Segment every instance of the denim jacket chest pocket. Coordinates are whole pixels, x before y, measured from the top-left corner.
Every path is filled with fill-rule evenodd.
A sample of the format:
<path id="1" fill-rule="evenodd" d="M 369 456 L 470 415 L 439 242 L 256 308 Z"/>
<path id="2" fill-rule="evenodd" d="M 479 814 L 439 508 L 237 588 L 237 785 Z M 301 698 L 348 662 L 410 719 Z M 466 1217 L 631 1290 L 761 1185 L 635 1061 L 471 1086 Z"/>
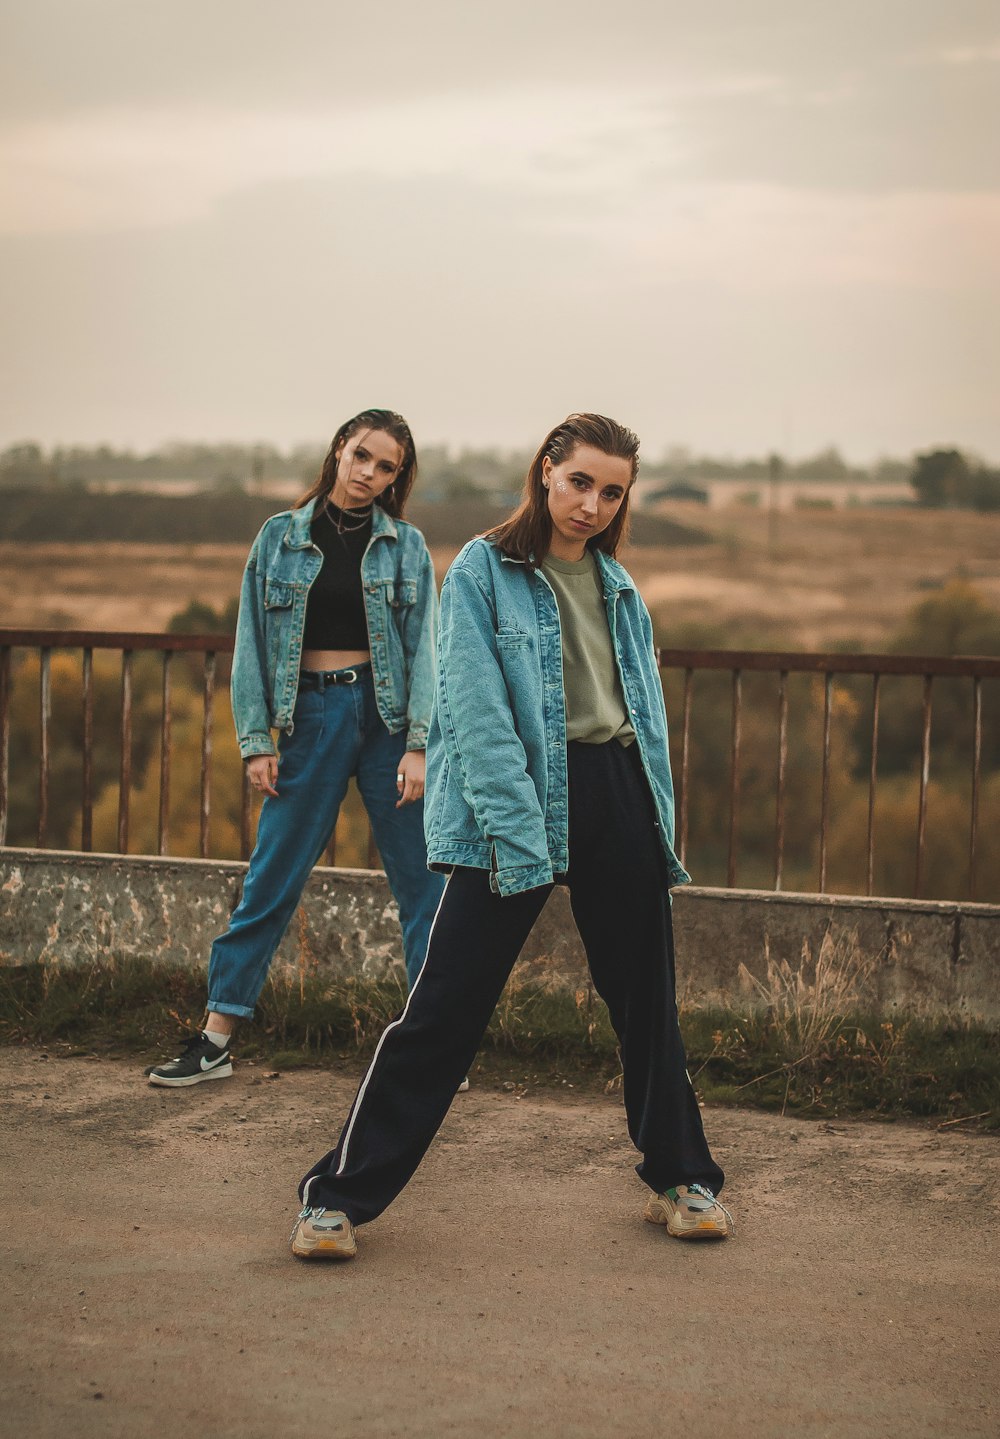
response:
<path id="1" fill-rule="evenodd" d="M 417 597 L 417 585 L 415 580 L 400 578 L 394 584 L 390 583 L 387 587 L 387 598 L 392 606 L 397 609 L 408 607 L 416 603 Z"/>
<path id="2" fill-rule="evenodd" d="M 511 651 L 532 646 L 533 637 L 530 633 L 509 622 L 503 621 L 498 626 L 496 636 L 498 648 L 503 651 Z"/>
<path id="3" fill-rule="evenodd" d="M 405 578 L 381 578 L 373 581 L 366 586 L 369 593 L 383 600 L 391 610 L 400 610 L 415 604 L 417 600 L 417 581 Z"/>
<path id="4" fill-rule="evenodd" d="M 297 586 L 292 582 L 277 580 L 267 576 L 265 587 L 264 605 L 266 610 L 278 610 L 291 607 L 294 602 Z"/>
<path id="5" fill-rule="evenodd" d="M 264 618 L 266 642 L 270 665 L 277 680 L 280 670 L 283 681 L 288 667 L 282 661 L 292 665 L 297 673 L 298 651 L 292 646 L 292 632 L 304 613 L 309 583 L 292 580 L 283 580 L 268 576 L 265 581 L 264 594 Z"/>

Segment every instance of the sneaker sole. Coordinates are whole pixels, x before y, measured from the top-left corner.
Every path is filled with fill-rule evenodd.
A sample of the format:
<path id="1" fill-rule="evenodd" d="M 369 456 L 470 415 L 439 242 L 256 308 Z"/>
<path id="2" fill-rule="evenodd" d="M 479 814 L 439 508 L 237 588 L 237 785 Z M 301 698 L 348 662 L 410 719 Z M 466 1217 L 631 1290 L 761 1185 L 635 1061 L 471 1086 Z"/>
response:
<path id="1" fill-rule="evenodd" d="M 161 1087 L 186 1087 L 205 1081 L 230 1077 L 233 1072 L 232 1063 L 226 1063 L 215 1068 L 195 1075 L 174 1078 L 164 1077 L 151 1072 L 148 1077 L 150 1084 Z"/>
<path id="2" fill-rule="evenodd" d="M 644 1216 L 646 1221 L 665 1228 L 670 1236 L 683 1240 L 723 1240 L 729 1237 L 728 1231 L 711 1224 L 680 1230 L 671 1229 L 667 1217 L 660 1218 L 645 1211 Z"/>
<path id="3" fill-rule="evenodd" d="M 306 1260 L 317 1258 L 327 1260 L 337 1260 L 341 1261 L 353 1259 L 356 1254 L 356 1243 L 351 1249 L 345 1249 L 334 1244 L 321 1242 L 307 1249 L 301 1249 L 292 1244 L 292 1252 L 295 1257 Z"/>

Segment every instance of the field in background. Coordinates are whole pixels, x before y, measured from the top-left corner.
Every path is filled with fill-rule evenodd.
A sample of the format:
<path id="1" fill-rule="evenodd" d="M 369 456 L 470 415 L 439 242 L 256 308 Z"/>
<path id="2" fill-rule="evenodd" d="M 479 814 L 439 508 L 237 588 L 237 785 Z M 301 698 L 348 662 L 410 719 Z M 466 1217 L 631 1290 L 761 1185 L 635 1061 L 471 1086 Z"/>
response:
<path id="1" fill-rule="evenodd" d="M 624 557 L 654 614 L 659 642 L 674 645 L 690 630 L 706 632 L 704 642 L 723 647 L 759 646 L 820 650 L 850 642 L 863 650 L 878 650 L 897 629 L 906 613 L 929 593 L 956 577 L 968 578 L 991 606 L 1000 608 L 1000 515 L 914 510 L 797 511 L 781 514 L 772 537 L 767 514 L 747 507 L 710 512 L 697 505 L 660 506 L 660 514 L 712 534 L 709 544 L 631 547 Z M 85 544 L 0 544 L 1 622 L 15 626 L 159 630 L 193 599 L 220 609 L 237 593 L 246 550 L 244 545 L 148 545 L 89 542 Z M 458 543 L 433 549 L 439 579 L 456 552 Z"/>
<path id="2" fill-rule="evenodd" d="M 865 652 L 878 652 L 899 628 L 909 610 L 956 577 L 971 582 L 990 606 L 1000 608 L 1000 516 L 941 511 L 852 509 L 837 511 L 796 511 L 779 515 L 774 530 L 767 514 L 750 508 L 707 512 L 701 506 L 673 504 L 671 517 L 712 532 L 712 543 L 664 552 L 634 548 L 626 559 L 653 614 L 659 643 L 676 645 L 679 630 L 718 630 L 704 642 L 716 647 L 821 650 L 849 645 Z"/>

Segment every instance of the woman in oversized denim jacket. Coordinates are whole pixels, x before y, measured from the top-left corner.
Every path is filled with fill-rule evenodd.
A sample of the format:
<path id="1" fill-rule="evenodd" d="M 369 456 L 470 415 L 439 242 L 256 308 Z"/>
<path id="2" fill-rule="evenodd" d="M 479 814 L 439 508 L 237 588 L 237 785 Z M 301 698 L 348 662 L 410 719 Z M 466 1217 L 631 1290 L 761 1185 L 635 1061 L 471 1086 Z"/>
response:
<path id="1" fill-rule="evenodd" d="M 251 1016 L 274 954 L 313 867 L 330 841 L 349 779 L 355 775 L 400 914 L 407 974 L 412 983 L 419 971 L 444 881 L 427 867 L 423 825 L 424 758 L 433 696 L 437 599 L 432 563 L 421 533 L 401 518 L 417 470 L 413 439 L 402 416 L 371 409 L 346 422 L 335 435 L 319 478 L 294 509 L 268 519 L 253 544 L 243 578 L 232 675 L 232 703 L 239 744 L 252 786 L 265 796 L 241 902 L 210 953 L 207 1025 L 176 1059 L 146 1070 L 152 1084 L 178 1086 L 231 1075 L 230 1038 L 236 1017 Z M 282 731 L 278 758 L 271 732 Z"/>
<path id="2" fill-rule="evenodd" d="M 674 814 L 665 712 L 648 613 L 630 577 L 614 557 L 623 536 L 638 460 L 636 435 L 607 417 L 575 413 L 546 436 L 530 467 L 521 506 L 506 523 L 464 547 L 443 584 L 437 690 L 429 740 L 426 824 L 430 864 L 450 871 L 424 965 L 403 1014 L 385 1030 L 337 1145 L 303 1178 L 292 1249 L 300 1257 L 347 1258 L 356 1251 L 354 1225 L 375 1219 L 413 1175 L 475 1053 L 516 957 L 555 882 L 566 884 L 593 978 L 620 1039 L 628 1131 L 642 1158 L 637 1171 L 650 1189 L 644 1216 L 678 1238 L 726 1238 L 729 1216 L 714 1196 L 724 1179 L 708 1148 L 678 1026 L 669 888 L 688 879 L 672 848 Z"/>

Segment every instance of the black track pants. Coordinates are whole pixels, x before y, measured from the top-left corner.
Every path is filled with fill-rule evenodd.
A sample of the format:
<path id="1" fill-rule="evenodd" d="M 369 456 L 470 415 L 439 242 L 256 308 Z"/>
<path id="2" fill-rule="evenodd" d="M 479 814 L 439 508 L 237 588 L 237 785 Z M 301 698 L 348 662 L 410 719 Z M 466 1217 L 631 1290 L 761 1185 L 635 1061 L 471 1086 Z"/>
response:
<path id="1" fill-rule="evenodd" d="M 724 1175 L 710 1155 L 686 1063 L 676 1010 L 674 960 L 665 860 L 655 822 L 655 811 L 635 745 L 626 750 L 615 741 L 602 745 L 568 744 L 570 869 L 565 879 L 595 985 L 607 1006 L 622 1047 L 625 1107 L 630 1137 L 643 1157 L 636 1171 L 654 1191 L 698 1181 L 718 1193 Z M 502 899 L 491 891 L 487 871 L 457 867 L 449 879 L 433 926 L 426 961 L 401 1015 L 386 1028 L 336 1147 L 312 1168 L 299 1187 L 305 1204 L 343 1210 L 354 1223 L 370 1222 L 388 1206 L 414 1174 L 472 1062 L 508 976 L 551 889 L 551 885 Z"/>

